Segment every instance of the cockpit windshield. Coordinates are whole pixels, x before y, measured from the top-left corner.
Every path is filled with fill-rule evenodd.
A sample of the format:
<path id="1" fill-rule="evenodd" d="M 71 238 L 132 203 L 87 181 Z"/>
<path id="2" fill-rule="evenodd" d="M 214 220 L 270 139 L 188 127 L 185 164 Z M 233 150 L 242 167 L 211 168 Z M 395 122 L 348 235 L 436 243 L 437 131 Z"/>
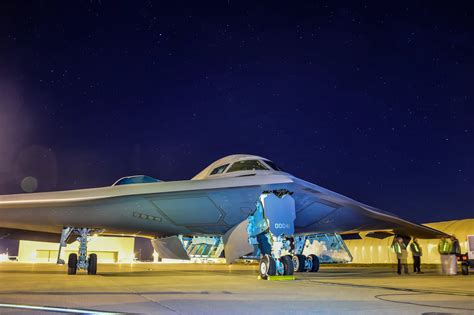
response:
<path id="1" fill-rule="evenodd" d="M 238 161 L 231 165 L 231 166 L 227 172 L 228 173 L 237 171 L 256 170 L 268 170 L 268 166 L 267 168 L 261 161 L 257 160 L 244 160 L 242 161 Z"/>
<path id="2" fill-rule="evenodd" d="M 225 165 L 220 166 L 214 169 L 210 174 L 211 175 L 222 174 L 225 170 L 229 164 L 225 164 Z"/>
<path id="3" fill-rule="evenodd" d="M 283 170 L 279 167 L 273 162 L 268 160 L 264 160 L 264 162 L 274 170 L 278 171 L 282 171 Z"/>

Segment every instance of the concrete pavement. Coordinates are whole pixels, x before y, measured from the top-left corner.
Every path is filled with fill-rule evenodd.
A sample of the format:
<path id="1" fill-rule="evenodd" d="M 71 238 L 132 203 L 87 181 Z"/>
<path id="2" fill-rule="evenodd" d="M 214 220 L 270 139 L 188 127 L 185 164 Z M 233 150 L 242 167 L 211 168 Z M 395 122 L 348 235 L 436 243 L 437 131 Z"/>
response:
<path id="1" fill-rule="evenodd" d="M 435 270 L 428 270 L 424 275 L 396 275 L 392 267 L 337 267 L 323 266 L 319 273 L 297 273 L 297 281 L 281 282 L 257 280 L 257 265 L 164 264 L 111 264 L 99 266 L 99 275 L 91 276 L 81 273 L 75 276 L 67 276 L 65 267 L 48 264 L 26 264 L 10 262 L 0 264 L 0 304 L 7 304 L 72 308 L 79 310 L 153 314 L 305 314 L 309 313 L 328 314 L 350 313 L 357 314 L 406 314 L 441 313 L 474 314 L 474 276 L 439 276 Z M 0 305 L 0 314 L 45 313 L 41 310 L 15 309 Z"/>

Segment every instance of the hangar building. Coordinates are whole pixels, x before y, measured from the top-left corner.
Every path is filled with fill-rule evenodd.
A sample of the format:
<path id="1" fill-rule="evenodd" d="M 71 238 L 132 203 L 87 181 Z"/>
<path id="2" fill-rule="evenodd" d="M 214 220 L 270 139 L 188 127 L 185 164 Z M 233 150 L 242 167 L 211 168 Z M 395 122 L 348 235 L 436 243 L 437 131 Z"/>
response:
<path id="1" fill-rule="evenodd" d="M 98 262 L 103 263 L 110 263 L 133 262 L 135 257 L 134 252 L 134 238 L 130 237 L 92 237 L 88 245 L 88 253 L 96 253 L 98 257 Z M 20 241 L 18 252 L 18 261 L 23 262 L 56 262 L 57 260 L 59 245 L 58 243 L 39 242 L 33 241 Z M 62 259 L 67 258 L 70 253 L 77 253 L 79 244 L 76 240 L 62 250 Z"/>
<path id="2" fill-rule="evenodd" d="M 371 264 L 378 264 L 397 263 L 396 257 L 391 247 L 394 237 L 394 235 L 383 239 L 379 239 L 371 237 L 366 237 L 367 233 L 360 233 L 362 239 L 348 240 L 344 240 L 353 258 L 352 263 Z M 450 235 L 456 235 L 460 243 L 462 253 L 467 253 L 467 235 L 474 235 L 474 219 L 465 219 L 463 220 L 457 220 L 423 224 L 425 225 L 444 232 Z M 423 250 L 422 263 L 427 264 L 440 264 L 440 256 L 438 252 L 439 239 L 420 239 L 419 243 Z M 410 251 L 408 257 L 408 262 L 413 263 Z"/>

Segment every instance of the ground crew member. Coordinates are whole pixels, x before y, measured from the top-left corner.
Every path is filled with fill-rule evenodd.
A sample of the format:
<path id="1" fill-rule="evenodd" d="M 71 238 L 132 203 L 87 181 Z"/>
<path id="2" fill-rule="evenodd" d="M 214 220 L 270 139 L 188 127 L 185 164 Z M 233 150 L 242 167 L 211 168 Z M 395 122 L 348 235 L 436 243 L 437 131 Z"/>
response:
<path id="1" fill-rule="evenodd" d="M 452 249 L 452 245 L 450 241 L 444 236 L 443 236 L 440 241 L 438 247 L 438 251 L 440 255 L 441 263 L 441 270 L 443 275 L 449 274 L 448 273 L 449 269 L 450 257 L 450 253 Z"/>
<path id="2" fill-rule="evenodd" d="M 450 253 L 449 258 L 449 274 L 452 275 L 456 275 L 457 273 L 457 255 L 458 257 L 461 253 L 460 246 L 458 239 L 454 236 L 456 235 L 452 235 L 450 239 L 452 244 Z"/>
<path id="3" fill-rule="evenodd" d="M 399 237 L 398 237 L 394 243 L 393 246 L 395 252 L 397 256 L 397 272 L 400 276 L 402 267 L 403 264 L 404 273 L 408 275 L 407 256 L 407 252 L 405 243 L 403 242 L 403 238 Z"/>
<path id="4" fill-rule="evenodd" d="M 414 270 L 415 273 L 421 274 L 421 263 L 422 249 L 420 245 L 418 243 L 418 239 L 415 237 L 414 237 L 411 244 L 410 245 L 410 249 L 412 253 Z"/>

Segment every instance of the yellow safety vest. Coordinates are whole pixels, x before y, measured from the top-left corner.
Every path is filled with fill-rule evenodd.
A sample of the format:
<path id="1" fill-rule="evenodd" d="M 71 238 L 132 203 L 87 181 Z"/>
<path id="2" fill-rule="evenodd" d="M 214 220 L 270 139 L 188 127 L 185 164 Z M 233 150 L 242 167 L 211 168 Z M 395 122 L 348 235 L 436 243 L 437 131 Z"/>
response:
<path id="1" fill-rule="evenodd" d="M 398 243 L 394 243 L 394 249 L 397 254 L 402 254 L 402 246 L 397 242 Z"/>
<path id="2" fill-rule="evenodd" d="M 449 254 L 451 250 L 451 246 L 453 246 L 446 240 L 442 240 L 439 245 L 439 250 L 440 254 Z"/>

